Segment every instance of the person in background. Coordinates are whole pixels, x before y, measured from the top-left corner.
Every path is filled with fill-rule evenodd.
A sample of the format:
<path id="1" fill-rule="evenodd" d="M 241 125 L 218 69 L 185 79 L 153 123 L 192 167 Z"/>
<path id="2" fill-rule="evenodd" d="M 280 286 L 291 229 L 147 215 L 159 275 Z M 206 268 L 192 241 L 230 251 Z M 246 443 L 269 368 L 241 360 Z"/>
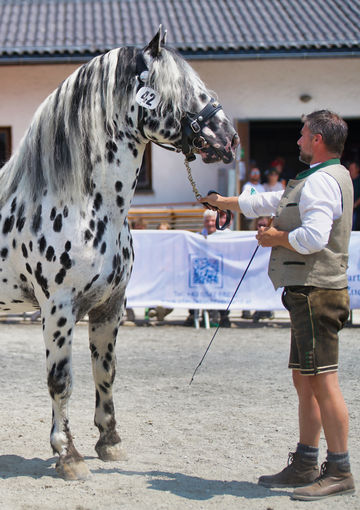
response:
<path id="1" fill-rule="evenodd" d="M 278 171 L 274 168 L 271 168 L 265 172 L 266 177 L 266 181 L 263 185 L 264 189 L 266 192 L 275 191 L 280 191 L 284 189 L 284 187 L 283 183 L 279 181 L 279 175 Z"/>
<path id="2" fill-rule="evenodd" d="M 265 190 L 262 184 L 261 183 L 261 174 L 260 169 L 256 167 L 251 169 L 249 175 L 249 179 L 243 186 L 242 192 L 252 188 L 258 193 L 264 192 Z"/>
<path id="3" fill-rule="evenodd" d="M 353 219 L 352 230 L 356 231 L 360 231 L 360 167 L 358 161 L 353 160 L 349 163 L 348 167 L 352 181 L 354 190 L 354 198 Z"/>

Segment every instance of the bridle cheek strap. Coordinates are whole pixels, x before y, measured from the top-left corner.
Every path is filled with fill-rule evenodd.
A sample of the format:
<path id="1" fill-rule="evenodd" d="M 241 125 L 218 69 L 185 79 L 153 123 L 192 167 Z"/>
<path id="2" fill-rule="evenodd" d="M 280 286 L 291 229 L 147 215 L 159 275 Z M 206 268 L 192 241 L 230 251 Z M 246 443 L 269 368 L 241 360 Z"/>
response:
<path id="1" fill-rule="evenodd" d="M 194 149 L 201 149 L 206 142 L 204 137 L 202 135 L 202 131 L 207 121 L 223 108 L 214 98 L 211 98 L 210 102 L 197 114 L 186 113 L 182 120 L 182 151 L 186 156 L 187 160 L 191 161 L 195 159 Z"/>

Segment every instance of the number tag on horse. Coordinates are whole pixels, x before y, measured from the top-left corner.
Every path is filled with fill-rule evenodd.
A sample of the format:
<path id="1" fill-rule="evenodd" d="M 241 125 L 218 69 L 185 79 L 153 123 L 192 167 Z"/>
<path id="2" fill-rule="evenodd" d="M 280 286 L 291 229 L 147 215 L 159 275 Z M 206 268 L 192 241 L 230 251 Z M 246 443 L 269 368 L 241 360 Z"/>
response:
<path id="1" fill-rule="evenodd" d="M 156 93 L 156 91 L 149 87 L 141 87 L 137 93 L 136 96 L 136 101 L 139 105 L 143 107 L 151 110 L 156 108 L 159 103 L 160 99 L 160 95 Z"/>

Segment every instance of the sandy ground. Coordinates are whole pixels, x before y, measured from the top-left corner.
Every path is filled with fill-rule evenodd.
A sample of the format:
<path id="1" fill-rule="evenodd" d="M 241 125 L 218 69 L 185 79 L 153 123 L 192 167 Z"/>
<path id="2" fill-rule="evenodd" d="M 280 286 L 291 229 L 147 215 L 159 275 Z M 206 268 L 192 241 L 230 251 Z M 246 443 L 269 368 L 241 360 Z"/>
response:
<path id="1" fill-rule="evenodd" d="M 75 385 L 70 406 L 70 421 L 77 448 L 84 456 L 93 476 L 87 481 L 67 482 L 58 478 L 54 469 L 55 460 L 49 445 L 51 410 L 46 384 L 45 359 L 40 324 L 0 324 L 0 360 L 1 403 L 0 426 L 0 506 L 2 510 L 49 509 L 93 510 L 102 509 L 231 509 L 282 510 L 305 508 L 308 504 L 314 509 L 360 509 L 360 495 L 338 497 L 311 504 L 289 500 L 291 489 L 267 489 L 257 485 L 258 475 L 271 473 L 284 467 L 289 451 L 293 450 L 297 440 L 297 404 L 287 365 L 289 330 L 287 321 L 272 321 L 255 325 L 243 322 L 230 329 L 221 329 L 191 387 L 189 380 L 207 345 L 214 330 L 186 328 L 171 320 L 171 314 L 165 324 L 154 327 L 121 327 L 117 346 L 118 369 L 115 387 L 115 402 L 119 429 L 129 460 L 121 463 L 104 463 L 97 459 L 94 448 L 98 433 L 93 424 L 94 392 L 91 374 L 86 325 L 78 325 L 74 345 L 74 367 Z M 359 327 L 349 327 L 341 333 L 341 383 L 350 411 L 350 449 L 353 473 L 359 488 L 360 458 L 358 444 L 360 432 L 359 355 Z M 326 448 L 323 437 L 321 443 L 321 461 L 325 458 Z"/>

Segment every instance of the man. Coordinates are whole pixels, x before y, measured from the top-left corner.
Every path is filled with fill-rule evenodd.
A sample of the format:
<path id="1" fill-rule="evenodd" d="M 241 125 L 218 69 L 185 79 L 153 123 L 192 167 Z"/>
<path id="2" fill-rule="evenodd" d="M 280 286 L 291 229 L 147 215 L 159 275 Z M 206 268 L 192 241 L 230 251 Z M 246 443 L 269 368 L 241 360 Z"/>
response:
<path id="1" fill-rule="evenodd" d="M 288 466 L 278 474 L 260 477 L 259 484 L 269 487 L 299 487 L 292 494 L 293 499 L 316 500 L 339 494 L 349 494 L 354 492 L 354 482 L 351 474 L 347 443 L 348 435 L 348 412 L 338 383 L 338 333 L 347 319 L 349 311 L 349 301 L 346 272 L 352 219 L 353 189 L 349 173 L 339 162 L 347 135 L 347 125 L 338 115 L 323 109 L 306 116 L 298 143 L 300 151 L 299 160 L 311 166 L 288 183 L 285 191 L 271 192 L 257 195 L 243 194 L 238 197 L 224 197 L 214 194 L 200 200 L 215 207 L 240 211 L 249 216 L 275 215 L 272 227 L 259 229 L 257 237 L 260 246 L 272 247 L 269 265 L 269 275 L 275 287 L 284 287 L 283 302 L 290 314 L 291 324 L 291 345 L 289 365 L 293 374 L 293 381 L 299 399 L 299 441 L 296 452 L 290 454 Z M 321 427 L 323 427 L 328 448 L 327 459 L 322 466 L 319 474 L 317 460 Z"/>

